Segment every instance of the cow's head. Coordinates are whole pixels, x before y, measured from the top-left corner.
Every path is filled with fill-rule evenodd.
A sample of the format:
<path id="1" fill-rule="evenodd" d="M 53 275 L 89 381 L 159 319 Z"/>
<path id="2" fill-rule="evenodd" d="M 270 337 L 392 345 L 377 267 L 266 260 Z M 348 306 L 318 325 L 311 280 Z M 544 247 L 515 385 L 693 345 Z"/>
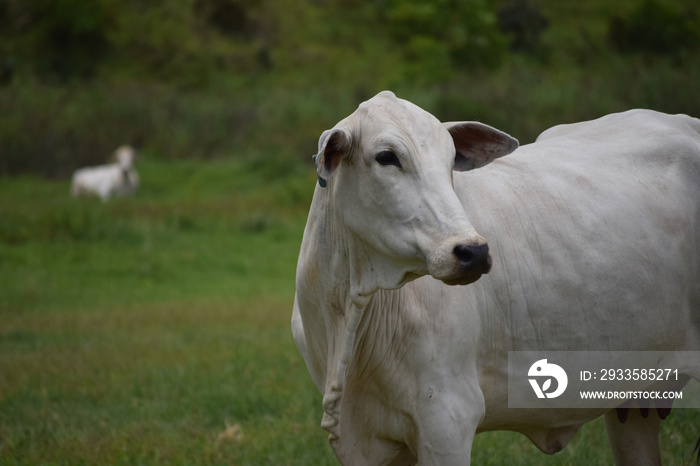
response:
<path id="1" fill-rule="evenodd" d="M 358 110 L 321 135 L 316 163 L 321 189 L 329 190 L 335 210 L 353 236 L 361 240 L 369 249 L 363 253 L 370 258 L 381 257 L 382 274 L 392 277 L 379 286 L 383 288 L 399 287 L 414 278 L 428 274 L 450 285 L 471 283 L 490 270 L 491 260 L 486 240 L 478 234 L 470 223 L 454 189 L 452 170 L 463 171 L 481 167 L 515 150 L 519 142 L 508 135 L 486 125 L 474 122 L 440 123 L 435 117 L 407 101 L 399 99 L 392 93 L 385 91 L 359 106 Z"/>
<path id="2" fill-rule="evenodd" d="M 132 147 L 127 145 L 123 145 L 116 150 L 114 154 L 114 158 L 119 166 L 123 169 L 129 169 L 133 166 L 135 158 L 135 153 Z"/>

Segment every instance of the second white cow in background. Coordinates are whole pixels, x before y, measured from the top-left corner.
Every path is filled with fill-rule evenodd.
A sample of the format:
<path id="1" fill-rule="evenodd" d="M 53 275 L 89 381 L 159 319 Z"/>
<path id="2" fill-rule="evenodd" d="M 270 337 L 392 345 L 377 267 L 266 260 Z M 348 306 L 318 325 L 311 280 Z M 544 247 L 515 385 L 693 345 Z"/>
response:
<path id="1" fill-rule="evenodd" d="M 138 174 L 134 168 L 135 153 L 132 147 L 125 145 L 118 148 L 115 152 L 116 162 L 111 164 L 82 168 L 75 171 L 72 179 L 71 192 L 74 197 L 85 196 L 98 196 L 105 202 L 114 196 L 126 196 L 132 194 L 137 189 L 139 182 Z"/>

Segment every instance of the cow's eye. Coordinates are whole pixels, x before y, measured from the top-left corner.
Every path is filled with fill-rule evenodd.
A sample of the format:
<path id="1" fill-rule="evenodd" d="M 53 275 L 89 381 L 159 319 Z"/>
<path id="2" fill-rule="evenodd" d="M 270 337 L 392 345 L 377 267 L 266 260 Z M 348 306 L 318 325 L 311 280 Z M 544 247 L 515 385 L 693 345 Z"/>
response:
<path id="1" fill-rule="evenodd" d="M 384 166 L 391 165 L 401 168 L 401 164 L 397 155 L 393 151 L 389 150 L 383 150 L 377 154 L 375 158 L 378 163 Z"/>

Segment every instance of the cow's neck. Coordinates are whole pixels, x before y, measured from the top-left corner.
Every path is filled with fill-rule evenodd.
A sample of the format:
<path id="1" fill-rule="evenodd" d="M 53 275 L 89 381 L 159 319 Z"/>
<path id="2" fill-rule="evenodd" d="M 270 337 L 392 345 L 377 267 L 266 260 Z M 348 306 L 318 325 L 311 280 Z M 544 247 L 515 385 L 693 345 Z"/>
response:
<path id="1" fill-rule="evenodd" d="M 323 327 L 316 324 L 313 328 L 326 333 L 315 337 L 325 339 L 328 344 L 323 404 L 325 412 L 322 425 L 330 434 L 331 439 L 339 437 L 337 428 L 340 418 L 340 401 L 344 391 L 347 371 L 353 356 L 355 345 L 359 337 L 357 331 L 370 298 L 387 279 L 389 265 L 382 262 L 381 257 L 345 228 L 345 224 L 339 217 L 328 191 L 321 191 L 317 188 L 308 220 L 304 239 L 311 238 L 312 243 L 302 245 L 302 259 L 300 273 L 318 277 L 307 285 L 307 292 L 316 294 L 319 307 L 315 309 L 301 309 L 302 313 L 318 313 L 302 317 L 325 323 Z M 307 334 L 307 340 L 315 336 Z"/>
<path id="2" fill-rule="evenodd" d="M 341 217 L 341 209 L 334 204 L 330 184 L 328 188 L 317 188 L 310 212 L 304 237 L 311 238 L 302 248 L 304 265 L 318 270 L 323 278 L 320 282 L 324 294 L 337 296 L 338 305 L 343 306 L 350 304 L 348 300 L 357 306 L 365 306 L 370 296 L 380 289 L 394 289 L 416 277 L 405 271 L 350 231 Z"/>

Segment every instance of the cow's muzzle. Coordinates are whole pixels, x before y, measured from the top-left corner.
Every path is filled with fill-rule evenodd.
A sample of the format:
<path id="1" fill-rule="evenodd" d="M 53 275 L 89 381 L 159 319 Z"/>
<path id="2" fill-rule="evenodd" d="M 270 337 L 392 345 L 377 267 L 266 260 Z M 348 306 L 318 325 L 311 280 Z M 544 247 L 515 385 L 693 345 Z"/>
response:
<path id="1" fill-rule="evenodd" d="M 488 244 L 480 242 L 476 244 L 464 243 L 452 244 L 448 251 L 444 250 L 445 245 L 441 248 L 444 252 L 434 256 L 433 266 L 430 272 L 433 277 L 440 280 L 449 285 L 464 285 L 472 283 L 479 279 L 482 275 L 489 272 L 492 265 L 492 261 L 489 251 Z"/>
<path id="2" fill-rule="evenodd" d="M 475 282 L 484 274 L 489 272 L 492 265 L 492 261 L 487 243 L 474 246 L 461 244 L 454 247 L 453 254 L 457 262 L 458 268 L 460 272 L 460 276 L 447 280 L 443 280 L 446 284 L 453 285 L 463 285 Z"/>

